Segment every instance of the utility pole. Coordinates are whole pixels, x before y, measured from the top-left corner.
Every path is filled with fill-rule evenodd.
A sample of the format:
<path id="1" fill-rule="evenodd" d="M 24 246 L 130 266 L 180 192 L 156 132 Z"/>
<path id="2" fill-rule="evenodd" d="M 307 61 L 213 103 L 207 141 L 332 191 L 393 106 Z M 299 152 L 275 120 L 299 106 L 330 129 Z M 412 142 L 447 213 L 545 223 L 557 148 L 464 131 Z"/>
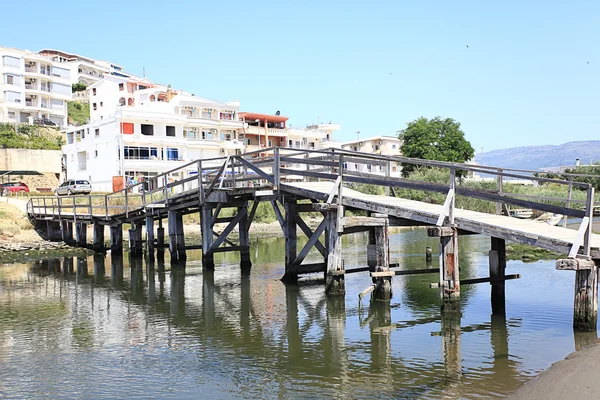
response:
<path id="1" fill-rule="evenodd" d="M 355 132 L 357 136 L 357 141 L 359 141 L 359 139 L 360 131 L 357 131 Z"/>
<path id="2" fill-rule="evenodd" d="M 481 146 L 481 157 L 480 164 L 483 165 L 484 165 L 484 148 L 485 147 Z"/>

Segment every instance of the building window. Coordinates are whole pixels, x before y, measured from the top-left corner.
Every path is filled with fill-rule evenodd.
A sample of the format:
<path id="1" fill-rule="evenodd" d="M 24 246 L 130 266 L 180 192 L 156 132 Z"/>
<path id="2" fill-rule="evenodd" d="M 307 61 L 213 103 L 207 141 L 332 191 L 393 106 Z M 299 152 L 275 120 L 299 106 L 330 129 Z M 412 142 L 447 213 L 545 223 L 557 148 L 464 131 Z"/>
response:
<path id="1" fill-rule="evenodd" d="M 11 85 L 15 84 L 15 77 L 11 75 L 6 75 L 6 84 L 10 84 Z"/>
<path id="2" fill-rule="evenodd" d="M 293 142 L 294 141 L 290 140 L 288 142 L 288 147 L 292 148 L 291 147 L 293 146 Z"/>
<path id="3" fill-rule="evenodd" d="M 268 147 L 272 147 L 272 141 L 270 140 L 268 140 Z"/>
<path id="4" fill-rule="evenodd" d="M 98 89 L 94 88 L 92 90 L 93 95 L 95 96 L 97 94 L 97 90 Z"/>
<path id="5" fill-rule="evenodd" d="M 103 107 L 103 102 L 100 102 L 100 107 Z"/>
<path id="6" fill-rule="evenodd" d="M 95 150 L 95 158 L 98 158 L 98 150 Z"/>
<path id="7" fill-rule="evenodd" d="M 396 149 L 396 144 L 393 144 L 392 147 L 392 149 Z"/>
<path id="8" fill-rule="evenodd" d="M 83 140 L 85 137 L 85 131 L 83 130 L 81 130 L 81 136 Z M 89 132 L 88 130 L 88 134 L 89 136 Z"/>
<path id="9" fill-rule="evenodd" d="M 175 127 L 173 126 L 166 126 L 166 136 L 173 137 L 175 137 L 176 136 Z"/>
<path id="10" fill-rule="evenodd" d="M 7 91 L 5 93 L 5 99 L 10 102 L 19 103 L 21 103 L 21 93 L 17 92 Z"/>
<path id="11" fill-rule="evenodd" d="M 21 66 L 20 59 L 15 57 L 8 56 L 4 56 L 3 59 L 3 65 L 6 66 L 15 67 L 19 67 Z"/>
<path id="12" fill-rule="evenodd" d="M 95 131 L 95 135 L 96 137 L 100 136 L 100 132 L 99 128 L 96 128 Z"/>
<path id="13" fill-rule="evenodd" d="M 133 134 L 134 132 L 134 124 L 132 123 L 121 123 L 121 133 L 126 134 Z"/>
<path id="14" fill-rule="evenodd" d="M 376 151 L 379 151 L 380 147 L 379 145 L 376 145 L 375 148 Z"/>
<path id="15" fill-rule="evenodd" d="M 97 110 L 97 103 L 93 103 L 93 110 Z"/>
<path id="16" fill-rule="evenodd" d="M 122 96 L 119 100 L 119 105 L 121 106 L 125 106 L 126 104 L 126 99 L 123 97 Z"/>
<path id="17" fill-rule="evenodd" d="M 8 118 L 11 119 L 15 119 L 16 117 L 16 116 L 15 112 L 13 112 L 9 111 L 8 114 Z"/>
<path id="18" fill-rule="evenodd" d="M 155 135 L 154 134 L 153 129 L 154 131 L 154 127 L 153 125 L 145 124 L 141 124 L 141 131 L 142 135 L 151 136 Z"/>
<path id="19" fill-rule="evenodd" d="M 176 148 L 166 148 L 166 152 L 167 160 L 172 160 L 176 161 L 179 160 L 178 149 Z"/>
<path id="20" fill-rule="evenodd" d="M 119 83 L 119 91 L 123 91 L 124 89 L 124 85 L 123 83 Z"/>

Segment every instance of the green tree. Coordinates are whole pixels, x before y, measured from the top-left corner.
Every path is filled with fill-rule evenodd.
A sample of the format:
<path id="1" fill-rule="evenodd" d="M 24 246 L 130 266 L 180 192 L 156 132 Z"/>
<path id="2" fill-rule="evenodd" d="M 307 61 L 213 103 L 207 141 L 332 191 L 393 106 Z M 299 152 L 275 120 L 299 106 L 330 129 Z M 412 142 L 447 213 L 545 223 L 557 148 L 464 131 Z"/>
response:
<path id="1" fill-rule="evenodd" d="M 469 141 L 465 139 L 464 134 L 460 127 L 460 124 L 451 118 L 442 119 L 441 117 L 436 117 L 432 119 L 422 117 L 414 121 L 408 123 L 406 128 L 400 132 L 399 137 L 403 142 L 401 150 L 403 156 L 407 157 L 442 161 L 453 162 L 464 162 L 470 160 L 474 157 L 474 150 Z M 407 177 L 419 166 L 403 163 L 403 176 Z M 457 175 L 461 176 L 465 175 L 465 171 L 457 171 Z"/>
<path id="2" fill-rule="evenodd" d="M 573 168 L 563 171 L 568 174 L 575 174 L 596 175 L 594 176 L 580 176 L 576 176 L 573 180 L 577 182 L 581 182 L 591 184 L 597 191 L 600 190 L 600 163 L 596 162 L 591 165 L 577 166 Z M 567 180 L 569 176 L 562 176 L 561 179 Z M 582 190 L 585 190 L 585 188 L 581 187 L 576 187 Z"/>
<path id="3" fill-rule="evenodd" d="M 80 83 L 75 83 L 73 84 L 72 85 L 72 91 L 73 93 L 86 90 L 87 88 L 88 87 L 84 84 Z"/>

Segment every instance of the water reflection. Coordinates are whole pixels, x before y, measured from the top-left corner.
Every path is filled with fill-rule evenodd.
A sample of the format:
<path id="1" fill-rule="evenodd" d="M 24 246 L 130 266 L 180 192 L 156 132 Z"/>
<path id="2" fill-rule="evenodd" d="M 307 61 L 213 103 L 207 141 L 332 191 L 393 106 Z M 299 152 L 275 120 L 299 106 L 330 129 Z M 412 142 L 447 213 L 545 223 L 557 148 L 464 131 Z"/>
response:
<path id="1" fill-rule="evenodd" d="M 7 397 L 35 397 L 36 393 L 62 393 L 67 397 L 145 397 L 169 387 L 172 397 L 206 396 L 215 398 L 225 393 L 232 398 L 319 397 L 384 397 L 395 398 L 486 397 L 506 395 L 560 356 L 546 357 L 543 352 L 547 348 L 579 347 L 596 340 L 595 334 L 570 336 L 570 318 L 563 319 L 559 305 L 547 303 L 542 290 L 527 298 L 531 302 L 539 295 L 547 315 L 520 312 L 523 301 L 507 304 L 507 316 L 490 315 L 489 286 L 463 287 L 463 315 L 440 315 L 438 292 L 427 287 L 437 276 L 420 275 L 393 279 L 395 297 L 391 303 L 371 302 L 357 303 L 356 294 L 371 282 L 368 276 L 348 277 L 346 299 L 326 298 L 322 282 L 284 285 L 278 280 L 282 267 L 276 252 L 260 250 L 250 275 L 241 273 L 236 259 L 212 272 L 201 268 L 191 254 L 186 265 L 168 265 L 158 253 L 156 260 L 114 255 L 49 260 L 5 269 L 0 277 L 0 362 L 6 368 L 1 374 Z M 402 268 L 424 268 L 424 250 L 430 239 L 419 239 L 411 232 L 394 246 L 395 260 L 402 260 Z M 461 255 L 461 276 L 477 277 L 488 268 L 477 238 L 466 240 Z M 351 264 L 362 265 L 364 253 L 363 238 L 348 243 Z M 111 381 L 110 388 L 92 383 L 91 376 L 100 381 Z M 55 381 L 38 378 L 51 368 Z M 540 325 L 534 330 L 523 322 L 524 318 Z M 544 340 L 531 340 L 541 330 Z M 280 242 L 269 239 L 272 249 Z"/>

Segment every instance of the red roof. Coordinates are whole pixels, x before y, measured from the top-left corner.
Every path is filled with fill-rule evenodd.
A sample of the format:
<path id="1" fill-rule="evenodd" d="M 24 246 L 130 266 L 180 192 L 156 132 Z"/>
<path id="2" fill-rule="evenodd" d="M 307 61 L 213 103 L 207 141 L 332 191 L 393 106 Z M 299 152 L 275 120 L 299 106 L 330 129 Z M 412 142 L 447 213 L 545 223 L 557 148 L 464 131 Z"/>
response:
<path id="1" fill-rule="evenodd" d="M 288 120 L 290 118 L 283 116 L 281 116 L 264 114 L 248 112 L 240 112 L 239 115 L 245 119 L 247 121 L 252 121 L 256 119 L 260 119 L 262 121 L 266 120 L 269 122 L 284 122 Z"/>

